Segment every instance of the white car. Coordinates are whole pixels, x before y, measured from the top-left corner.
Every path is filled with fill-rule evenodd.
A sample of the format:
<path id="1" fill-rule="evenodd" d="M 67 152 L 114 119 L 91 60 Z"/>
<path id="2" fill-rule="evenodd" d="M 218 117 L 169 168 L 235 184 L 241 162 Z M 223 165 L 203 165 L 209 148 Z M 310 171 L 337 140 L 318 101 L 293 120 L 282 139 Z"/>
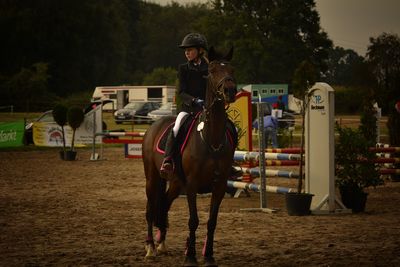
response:
<path id="1" fill-rule="evenodd" d="M 174 104 L 172 102 L 168 102 L 163 104 L 162 104 L 160 108 L 152 111 L 148 113 L 148 116 L 152 119 L 150 120 L 155 121 L 165 116 L 173 115 Z"/>

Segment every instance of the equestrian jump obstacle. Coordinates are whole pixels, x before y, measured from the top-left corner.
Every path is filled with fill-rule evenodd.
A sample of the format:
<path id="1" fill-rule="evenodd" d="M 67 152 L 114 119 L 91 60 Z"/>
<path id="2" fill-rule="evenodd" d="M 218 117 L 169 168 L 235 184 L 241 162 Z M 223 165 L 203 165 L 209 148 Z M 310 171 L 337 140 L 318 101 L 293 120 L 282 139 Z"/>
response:
<path id="1" fill-rule="evenodd" d="M 146 132 L 116 132 L 104 131 L 106 132 L 97 133 L 96 136 L 103 136 L 101 145 L 108 144 L 124 144 L 124 148 L 125 158 L 142 158 L 142 148 L 143 138 Z M 98 156 L 95 152 L 95 141 L 93 144 L 93 151 L 92 155 L 91 160 L 97 160 Z M 100 159 L 103 154 L 102 149 L 102 145 L 101 148 L 101 154 Z M 131 139 L 120 138 L 122 137 L 128 137 Z"/>
<path id="2" fill-rule="evenodd" d="M 253 178 L 259 177 L 263 174 L 268 177 L 298 178 L 299 174 L 298 172 L 283 170 L 264 169 L 263 173 L 261 174 L 260 167 L 253 167 L 261 164 L 259 161 L 261 156 L 265 159 L 264 166 L 298 166 L 300 158 L 300 149 L 279 149 L 270 150 L 266 149 L 265 151 L 281 151 L 294 152 L 298 154 L 290 153 L 284 153 L 266 152 L 262 153 L 253 151 L 235 151 L 234 156 L 234 161 L 243 163 L 238 168 L 236 165 L 234 169 L 243 171 L 242 181 L 244 182 L 228 181 L 228 187 L 239 189 L 234 197 L 238 197 L 242 191 L 250 190 L 260 192 L 263 185 L 259 185 L 252 183 Z M 271 193 L 280 193 L 282 194 L 291 192 L 295 192 L 298 190 L 292 188 L 265 185 L 266 192 Z"/>
<path id="3" fill-rule="evenodd" d="M 234 168 L 237 170 L 241 170 L 243 173 L 242 180 L 246 176 L 250 177 L 246 182 L 232 181 L 228 181 L 228 187 L 232 187 L 238 189 L 234 196 L 238 197 L 241 192 L 251 190 L 251 191 L 260 192 L 263 187 L 259 184 L 252 183 L 253 178 L 261 176 L 260 167 L 253 167 L 260 164 L 259 160 L 262 154 L 265 161 L 263 166 L 299 166 L 300 155 L 295 153 L 300 153 L 300 148 L 282 148 L 280 149 L 265 149 L 263 153 L 251 151 L 235 151 L 234 158 L 236 162 L 246 163 Z M 390 168 L 393 163 L 400 163 L 400 158 L 393 158 L 391 153 L 379 153 L 382 152 L 400 152 L 400 147 L 373 147 L 369 148 L 371 151 L 376 152 L 378 157 L 371 162 L 379 165 L 384 164 L 387 168 L 380 167 L 379 171 L 381 175 L 400 174 L 400 169 Z M 265 169 L 264 175 L 268 177 L 298 178 L 300 173 L 296 172 L 283 170 Z M 297 192 L 297 189 L 277 186 L 271 186 L 265 185 L 265 191 L 269 193 L 279 193 L 283 194 L 293 192 Z M 344 209 L 340 212 L 346 212 Z M 290 152 L 288 153 L 281 153 L 283 152 Z"/>
<path id="4" fill-rule="evenodd" d="M 266 159 L 265 164 L 267 166 L 299 166 L 300 155 L 294 153 L 300 153 L 300 148 L 283 148 L 281 149 L 266 149 L 264 154 Z M 388 163 L 392 164 L 396 163 L 400 163 L 400 158 L 391 157 L 391 153 L 385 153 L 384 156 L 378 156 L 379 152 L 400 152 L 400 147 L 386 147 L 382 148 L 376 147 L 371 147 L 370 150 L 377 153 L 377 158 L 372 161 L 374 163 L 381 164 Z M 253 161 L 255 166 L 259 164 L 259 152 L 235 151 L 234 158 L 235 161 Z M 292 174 L 288 177 L 288 174 L 284 171 L 279 171 L 282 175 L 280 176 L 278 171 L 274 170 L 269 170 L 266 174 L 268 176 L 274 177 L 278 176 L 282 177 L 294 178 L 298 177 L 298 174 Z M 245 172 L 254 176 L 259 175 L 259 168 L 246 168 L 246 167 L 242 169 L 247 171 Z M 380 168 L 380 174 L 397 174 L 400 170 L 392 169 L 388 169 Z M 279 152 L 290 152 L 290 154 L 284 153 Z"/>
<path id="5" fill-rule="evenodd" d="M 304 192 L 315 194 L 311 204 L 311 209 L 313 213 L 325 213 L 348 212 L 346 208 L 336 196 L 335 188 L 334 141 L 334 91 L 327 83 L 317 83 L 307 92 L 310 96 L 309 102 L 307 106 L 305 121 L 305 183 Z M 267 153 L 283 153 L 292 154 L 293 151 L 282 149 L 270 150 L 264 153 L 264 147 L 260 146 L 261 153 L 255 154 L 243 152 L 236 155 L 235 160 L 247 160 L 258 161 L 260 165 L 261 184 L 265 183 L 265 176 L 267 171 L 264 172 L 267 161 L 271 166 L 280 164 L 282 166 L 282 162 L 286 160 L 291 160 L 295 161 L 299 158 L 288 159 L 292 156 L 287 155 L 283 156 L 279 154 L 271 155 Z M 396 159 L 385 160 L 379 159 L 375 163 L 391 162 L 396 163 Z M 246 169 L 246 173 L 251 173 L 255 174 L 255 170 L 249 166 L 249 170 Z M 382 171 L 397 173 L 397 171 L 392 170 Z M 260 111 L 258 118 L 261 129 L 260 118 Z M 292 162 L 288 164 L 296 164 Z"/>

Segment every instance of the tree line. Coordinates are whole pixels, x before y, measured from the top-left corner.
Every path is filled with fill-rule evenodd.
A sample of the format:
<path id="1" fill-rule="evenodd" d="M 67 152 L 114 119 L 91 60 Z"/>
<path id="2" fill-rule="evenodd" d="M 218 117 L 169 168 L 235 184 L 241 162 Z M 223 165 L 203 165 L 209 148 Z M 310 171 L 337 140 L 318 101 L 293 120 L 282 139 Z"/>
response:
<path id="1" fill-rule="evenodd" d="M 200 32 L 206 36 L 210 45 L 223 50 L 234 47 L 233 64 L 236 68 L 237 82 L 241 84 L 256 83 L 287 83 L 291 91 L 293 77 L 297 69 L 305 61 L 312 64 L 317 79 L 345 89 L 337 91 L 338 110 L 346 106 L 353 112 L 360 111 L 360 95 L 371 95 L 386 112 L 391 112 L 394 100 L 399 98 L 399 51 L 400 43 L 398 35 L 382 33 L 378 38 L 372 38 L 365 59 L 352 50 L 334 46 L 328 35 L 320 26 L 320 18 L 313 0 L 268 0 L 264 1 L 244 0 L 213 0 L 205 4 L 191 4 L 183 5 L 173 2 L 165 6 L 136 0 L 83 1 L 73 0 L 50 0 L 20 1 L 0 0 L 0 33 L 2 37 L 0 44 L 0 106 L 13 104 L 16 110 L 41 111 L 53 104 L 56 99 L 82 95 L 87 98 L 96 86 L 155 84 L 176 84 L 176 66 L 186 60 L 178 46 L 185 35 L 190 32 Z"/>

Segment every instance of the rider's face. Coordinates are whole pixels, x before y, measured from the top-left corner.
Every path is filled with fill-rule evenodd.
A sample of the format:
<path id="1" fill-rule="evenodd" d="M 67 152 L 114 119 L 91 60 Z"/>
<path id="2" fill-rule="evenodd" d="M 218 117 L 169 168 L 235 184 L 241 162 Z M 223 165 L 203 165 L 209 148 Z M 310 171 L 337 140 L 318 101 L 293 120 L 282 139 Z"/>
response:
<path id="1" fill-rule="evenodd" d="M 188 61 L 197 61 L 199 54 L 199 52 L 197 48 L 191 47 L 190 48 L 186 48 L 185 51 L 185 55 Z"/>

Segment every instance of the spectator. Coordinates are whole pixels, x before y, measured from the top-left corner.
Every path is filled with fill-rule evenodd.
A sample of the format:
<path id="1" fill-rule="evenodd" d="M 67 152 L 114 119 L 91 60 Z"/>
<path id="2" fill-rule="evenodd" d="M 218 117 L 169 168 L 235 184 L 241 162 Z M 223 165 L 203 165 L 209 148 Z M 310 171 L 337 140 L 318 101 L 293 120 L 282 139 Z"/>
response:
<path id="1" fill-rule="evenodd" d="M 283 111 L 281 112 L 285 111 L 285 104 L 282 100 L 282 95 L 279 95 L 278 98 L 278 100 L 276 104 L 277 108 L 278 109 Z"/>
<path id="2" fill-rule="evenodd" d="M 269 115 L 267 115 L 263 117 L 264 130 L 265 140 L 265 147 L 267 148 L 269 143 L 269 139 L 271 139 L 272 147 L 274 148 L 278 148 L 277 134 L 278 122 L 276 117 Z M 258 131 L 258 119 L 256 119 L 253 123 L 253 128 L 257 129 Z"/>

